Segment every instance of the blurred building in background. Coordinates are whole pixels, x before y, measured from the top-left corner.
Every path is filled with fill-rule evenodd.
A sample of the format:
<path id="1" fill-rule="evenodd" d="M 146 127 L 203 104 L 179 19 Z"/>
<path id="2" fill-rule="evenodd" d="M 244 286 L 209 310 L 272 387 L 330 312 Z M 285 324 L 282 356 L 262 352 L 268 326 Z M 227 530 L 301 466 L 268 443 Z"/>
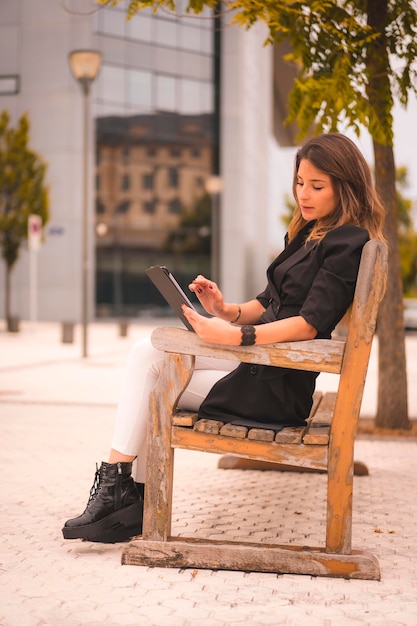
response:
<path id="1" fill-rule="evenodd" d="M 69 69 L 68 54 L 76 49 L 94 49 L 102 52 L 102 66 L 91 88 L 91 148 L 89 156 L 89 272 L 88 293 L 90 317 L 103 318 L 148 314 L 164 304 L 143 272 L 151 264 L 166 264 L 184 285 L 198 273 L 216 276 L 228 301 L 241 301 L 253 296 L 264 288 L 266 266 L 282 245 L 282 226 L 278 217 L 291 184 L 294 129 L 282 126 L 286 113 L 286 95 L 292 79 L 291 68 L 283 64 L 280 51 L 263 46 L 267 31 L 259 24 L 248 31 L 231 25 L 229 16 L 216 17 L 206 10 L 199 16 L 187 15 L 180 1 L 177 12 L 144 10 L 127 22 L 124 2 L 113 8 L 98 5 L 92 0 L 18 0 L 0 3 L 0 110 L 8 109 L 14 122 L 26 111 L 31 123 L 31 147 L 47 161 L 51 204 L 51 221 L 45 226 L 43 244 L 38 254 L 38 319 L 80 321 L 82 280 L 83 97 Z M 29 310 L 28 252 L 23 248 L 12 278 L 12 312 L 25 320 Z M 207 191 L 214 176 L 221 191 Z M 3 291 L 4 275 L 0 273 L 0 295 Z"/>

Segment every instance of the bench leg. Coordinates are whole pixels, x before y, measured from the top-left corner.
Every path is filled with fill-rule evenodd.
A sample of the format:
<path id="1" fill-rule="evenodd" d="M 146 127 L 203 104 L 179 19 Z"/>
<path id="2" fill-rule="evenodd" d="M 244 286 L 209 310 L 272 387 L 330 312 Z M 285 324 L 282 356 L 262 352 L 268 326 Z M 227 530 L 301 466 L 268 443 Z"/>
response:
<path id="1" fill-rule="evenodd" d="M 170 423 L 166 416 L 166 407 L 158 401 L 158 394 L 151 394 L 150 410 L 151 418 L 148 428 L 148 442 L 147 449 L 148 463 L 145 493 L 143 528 L 143 538 L 148 539 L 165 541 L 171 533 L 171 524 L 174 452 L 170 445 Z"/>
<path id="2" fill-rule="evenodd" d="M 150 395 L 150 417 L 148 425 L 147 442 L 147 471 L 145 495 L 143 529 L 143 539 L 166 541 L 171 533 L 174 458 L 174 450 L 171 445 L 171 428 L 172 416 L 179 397 L 189 382 L 194 364 L 194 357 L 174 354 L 167 354 L 165 358 L 163 375 L 161 375 L 155 388 Z"/>

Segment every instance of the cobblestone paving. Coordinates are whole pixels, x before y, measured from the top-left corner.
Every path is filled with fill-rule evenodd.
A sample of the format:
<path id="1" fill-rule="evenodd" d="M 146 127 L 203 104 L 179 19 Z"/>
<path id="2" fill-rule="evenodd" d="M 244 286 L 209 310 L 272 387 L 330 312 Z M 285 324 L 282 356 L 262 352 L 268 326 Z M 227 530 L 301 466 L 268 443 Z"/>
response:
<path id="1" fill-rule="evenodd" d="M 378 556 L 382 573 L 382 581 L 353 581 L 302 576 L 203 570 L 186 570 L 121 566 L 121 546 L 62 540 L 62 522 L 84 510 L 96 464 L 107 456 L 122 365 L 128 348 L 114 329 L 96 330 L 93 354 L 85 363 L 77 353 L 79 346 L 63 346 L 52 339 L 51 329 L 42 328 L 32 335 L 12 337 L 0 333 L 0 491 L 1 495 L 0 626 L 163 626 L 259 626 L 263 625 L 356 626 L 415 626 L 417 622 L 417 548 L 415 524 L 417 517 L 417 441 L 407 440 L 358 439 L 355 458 L 368 464 L 370 476 L 354 478 L 353 547 L 368 549 Z M 301 541 L 323 543 L 324 521 L 325 476 L 309 474 L 217 470 L 217 455 L 179 451 L 176 455 L 173 532 L 185 536 L 194 533 L 201 537 L 239 539 L 246 537 L 266 542 Z M 143 329 L 132 330 L 129 336 L 142 334 Z"/>

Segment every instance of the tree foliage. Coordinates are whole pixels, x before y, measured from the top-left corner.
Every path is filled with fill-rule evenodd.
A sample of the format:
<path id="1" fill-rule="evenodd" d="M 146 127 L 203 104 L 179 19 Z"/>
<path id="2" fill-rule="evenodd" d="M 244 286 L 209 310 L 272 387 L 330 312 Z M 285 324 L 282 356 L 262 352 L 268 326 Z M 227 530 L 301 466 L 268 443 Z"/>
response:
<path id="1" fill-rule="evenodd" d="M 182 207 L 180 215 L 179 225 L 168 234 L 163 249 L 168 252 L 184 255 L 204 255 L 209 256 L 211 248 L 211 199 L 209 194 L 206 193 L 196 201 L 194 206 L 190 208 Z"/>
<path id="2" fill-rule="evenodd" d="M 238 0 L 222 2 L 215 0 L 188 0 L 185 11 L 199 15 L 207 7 L 230 16 L 231 21 L 248 28 L 260 21 L 266 24 L 269 33 L 265 43 L 278 44 L 285 40 L 290 42 L 291 52 L 284 58 L 298 67 L 299 72 L 290 96 L 290 113 L 288 121 L 297 121 L 302 138 L 314 125 L 317 132 L 340 130 L 343 125 L 354 129 L 359 134 L 362 126 L 368 129 L 373 138 L 381 144 L 393 145 L 392 109 L 395 96 L 403 106 L 407 105 L 410 92 L 417 93 L 417 2 L 410 0 L 313 0 L 306 2 L 291 0 Z M 384 107 L 376 109 L 369 94 L 370 79 L 375 78 L 374 68 L 366 61 L 375 43 L 383 38 L 385 51 L 389 56 L 387 70 L 388 84 L 383 93 L 379 92 Z M 175 0 L 129 0 L 126 14 L 130 19 L 143 8 L 175 12 L 178 4 Z M 374 11 L 383 17 L 382 29 L 368 18 Z M 123 0 L 98 0 L 105 5 L 115 6 Z"/>
<path id="3" fill-rule="evenodd" d="M 411 214 L 412 208 L 412 201 L 403 195 L 409 186 L 407 168 L 403 167 L 397 169 L 397 180 L 398 222 L 401 270 L 404 294 L 406 296 L 413 297 L 417 297 L 417 233 L 414 226 Z"/>
<path id="4" fill-rule="evenodd" d="M 21 245 L 28 238 L 28 218 L 32 213 L 41 216 L 43 226 L 48 220 L 49 215 L 48 208 L 48 190 L 45 184 L 46 165 L 37 154 L 28 147 L 29 139 L 29 121 L 27 115 L 22 115 L 17 124 L 16 128 L 10 127 L 10 117 L 7 111 L 3 111 L 0 116 L 0 241 L 1 253 L 6 265 L 6 287 L 5 310 L 6 318 L 10 317 L 10 273 L 18 258 Z"/>

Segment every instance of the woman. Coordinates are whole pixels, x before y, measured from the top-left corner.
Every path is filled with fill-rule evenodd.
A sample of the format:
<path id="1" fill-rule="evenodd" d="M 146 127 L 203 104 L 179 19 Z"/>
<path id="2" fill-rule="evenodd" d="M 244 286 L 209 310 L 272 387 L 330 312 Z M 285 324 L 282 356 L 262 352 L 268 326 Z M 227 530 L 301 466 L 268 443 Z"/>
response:
<path id="1" fill-rule="evenodd" d="M 293 188 L 296 207 L 286 237 L 286 247 L 267 269 L 267 288 L 253 300 L 240 304 L 226 303 L 216 284 L 200 275 L 189 286 L 211 318 L 205 317 L 184 306 L 184 313 L 199 337 L 205 341 L 230 345 L 246 345 L 328 338 L 352 302 L 362 248 L 369 238 L 382 239 L 383 209 L 376 195 L 368 165 L 353 142 L 341 134 L 326 134 L 309 141 L 296 153 Z M 142 340 L 133 347 L 128 362 L 109 460 L 99 468 L 84 514 L 65 522 L 63 537 L 113 542 L 124 540 L 141 532 L 142 526 L 144 486 L 146 473 L 146 432 L 149 394 L 156 382 L 164 354 L 154 349 L 148 340 Z M 181 399 L 181 407 L 199 411 L 199 417 L 218 418 L 235 423 L 279 428 L 289 424 L 302 424 L 310 411 L 317 373 L 243 364 L 236 367 L 231 362 L 214 359 L 197 359 L 196 368 L 189 384 Z M 131 476 L 132 463 L 136 459 L 136 483 Z"/>

